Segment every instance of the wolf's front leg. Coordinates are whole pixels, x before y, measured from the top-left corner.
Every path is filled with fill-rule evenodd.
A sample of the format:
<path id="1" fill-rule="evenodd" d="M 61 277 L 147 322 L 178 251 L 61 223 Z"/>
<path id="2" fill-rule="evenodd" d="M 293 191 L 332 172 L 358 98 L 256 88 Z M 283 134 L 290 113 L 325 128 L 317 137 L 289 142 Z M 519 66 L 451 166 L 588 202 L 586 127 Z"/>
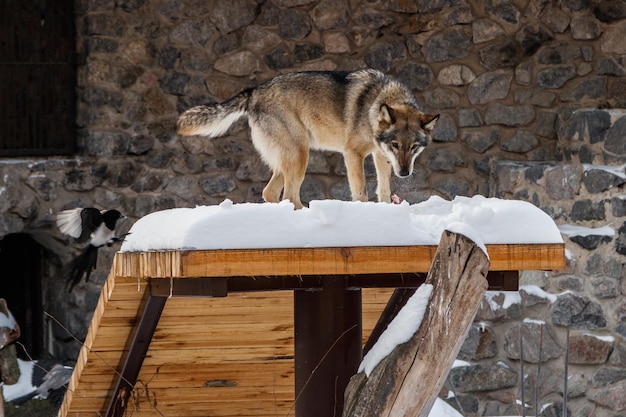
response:
<path id="1" fill-rule="evenodd" d="M 364 162 L 365 156 L 357 152 L 346 150 L 344 153 L 344 158 L 346 166 L 349 184 L 351 191 L 353 201 L 368 201 L 366 186 L 364 167 Z"/>
<path id="2" fill-rule="evenodd" d="M 385 202 L 390 203 L 391 199 L 390 180 L 392 167 L 387 157 L 383 154 L 379 152 L 374 152 L 373 155 L 374 162 L 377 175 L 377 187 L 376 191 L 379 202 Z"/>

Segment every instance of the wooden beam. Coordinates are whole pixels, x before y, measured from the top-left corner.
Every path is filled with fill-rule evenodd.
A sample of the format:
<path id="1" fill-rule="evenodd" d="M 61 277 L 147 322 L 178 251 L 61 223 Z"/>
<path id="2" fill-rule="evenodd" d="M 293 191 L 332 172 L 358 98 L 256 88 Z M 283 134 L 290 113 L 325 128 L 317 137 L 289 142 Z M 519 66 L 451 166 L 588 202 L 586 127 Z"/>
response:
<path id="1" fill-rule="evenodd" d="M 132 340 L 121 370 L 106 413 L 106 417 L 123 417 L 126 413 L 126 409 L 130 400 L 141 368 L 167 299 L 165 296 L 156 296 L 150 295 L 146 301 L 142 316 Z"/>
<path id="2" fill-rule="evenodd" d="M 321 290 L 294 290 L 295 372 L 295 415 L 300 417 L 341 416 L 343 408 L 343 395 L 350 378 L 357 371 L 362 355 L 362 317 L 361 290 L 349 286 L 345 279 L 328 276 L 323 279 L 323 284 Z"/>
<path id="3" fill-rule="evenodd" d="M 436 252 L 437 246 L 395 246 L 389 247 L 310 248 L 269 249 L 196 250 L 192 251 L 126 252 L 117 252 L 115 264 L 115 276 L 143 278 L 253 276 L 354 275 L 363 274 L 410 273 L 427 273 Z M 564 244 L 513 244 L 487 245 L 493 271 L 547 270 L 556 270 L 565 268 Z"/>
<path id="4" fill-rule="evenodd" d="M 427 416 L 463 343 L 487 287 L 486 275 L 489 268 L 489 260 L 484 252 L 466 237 L 446 231 L 443 235 L 426 282 L 434 287 L 422 322 L 418 330 L 408 342 L 396 347 L 394 351 L 378 364 L 369 377 L 362 372 L 353 377 L 346 391 L 345 417 L 360 417 Z"/>

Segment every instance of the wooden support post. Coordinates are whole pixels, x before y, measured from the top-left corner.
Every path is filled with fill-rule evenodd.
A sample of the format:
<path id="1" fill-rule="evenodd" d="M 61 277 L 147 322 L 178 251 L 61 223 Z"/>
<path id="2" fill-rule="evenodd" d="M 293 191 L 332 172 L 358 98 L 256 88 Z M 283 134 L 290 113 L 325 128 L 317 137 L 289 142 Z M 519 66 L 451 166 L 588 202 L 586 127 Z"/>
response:
<path id="1" fill-rule="evenodd" d="M 149 295 L 143 309 L 143 313 L 137 327 L 127 355 L 125 359 L 114 390 L 106 413 L 106 417 L 121 417 L 125 415 L 127 406 L 138 377 L 139 373 L 160 318 L 164 307 L 167 300 L 167 296 L 159 296 Z"/>
<path id="2" fill-rule="evenodd" d="M 490 263 L 487 255 L 466 236 L 444 231 L 425 283 L 434 285 L 431 297 L 422 322 L 418 330 L 408 342 L 399 346 L 376 367 L 369 377 L 362 373 L 355 375 L 346 390 L 346 400 L 343 417 L 427 416 L 464 341 L 488 285 L 486 278 Z"/>
<path id="3" fill-rule="evenodd" d="M 295 408 L 297 417 L 324 417 L 341 416 L 343 408 L 343 395 L 350 378 L 357 370 L 362 357 L 361 290 L 347 286 L 347 278 L 342 276 L 324 276 L 321 290 L 294 290 L 295 362 Z"/>

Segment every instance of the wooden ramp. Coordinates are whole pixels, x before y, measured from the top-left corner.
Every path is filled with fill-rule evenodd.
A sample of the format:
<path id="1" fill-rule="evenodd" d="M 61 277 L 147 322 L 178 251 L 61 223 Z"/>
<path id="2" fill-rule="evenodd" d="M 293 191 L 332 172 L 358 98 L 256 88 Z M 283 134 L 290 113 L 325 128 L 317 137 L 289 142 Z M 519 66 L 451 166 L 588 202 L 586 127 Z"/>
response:
<path id="1" fill-rule="evenodd" d="M 236 416 L 296 416 L 295 393 L 319 383 L 295 374 L 307 375 L 317 370 L 319 358 L 307 362 L 311 343 L 297 345 L 295 334 L 306 326 L 320 322 L 336 327 L 331 348 L 353 328 L 358 327 L 359 350 L 368 338 L 395 288 L 417 287 L 423 282 L 437 246 L 411 246 L 407 247 L 372 247 L 148 252 L 144 253 L 117 253 L 109 276 L 104 286 L 59 416 Z M 487 245 L 491 263 L 489 282 L 491 289 L 517 289 L 517 270 L 560 270 L 565 267 L 564 244 L 541 244 L 537 245 Z M 343 312 L 319 310 L 313 318 L 297 306 L 299 302 L 310 310 L 327 303 L 324 295 L 331 286 L 332 301 L 349 299 L 360 319 L 354 325 L 340 323 Z M 314 346 L 322 356 L 333 350 L 326 346 Z M 298 399 L 298 404 L 316 400 L 310 394 Z M 150 319 L 154 322 L 153 331 L 144 332 Z M 339 293 L 334 287 L 336 282 L 341 283 Z"/>

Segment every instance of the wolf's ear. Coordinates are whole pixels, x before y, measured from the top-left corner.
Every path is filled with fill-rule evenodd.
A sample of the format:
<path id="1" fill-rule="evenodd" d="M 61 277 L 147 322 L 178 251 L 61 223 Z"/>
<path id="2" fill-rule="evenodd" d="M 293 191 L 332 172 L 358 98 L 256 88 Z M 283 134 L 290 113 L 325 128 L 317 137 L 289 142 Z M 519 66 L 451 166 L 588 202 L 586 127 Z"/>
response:
<path id="1" fill-rule="evenodd" d="M 421 122 L 422 128 L 428 131 L 432 131 L 432 130 L 435 126 L 436 123 L 440 116 L 439 114 L 435 115 L 426 114 L 422 114 L 421 117 Z"/>
<path id="2" fill-rule="evenodd" d="M 379 110 L 378 121 L 382 129 L 389 127 L 395 123 L 394 113 L 393 109 L 386 105 L 387 104 L 382 104 Z"/>

